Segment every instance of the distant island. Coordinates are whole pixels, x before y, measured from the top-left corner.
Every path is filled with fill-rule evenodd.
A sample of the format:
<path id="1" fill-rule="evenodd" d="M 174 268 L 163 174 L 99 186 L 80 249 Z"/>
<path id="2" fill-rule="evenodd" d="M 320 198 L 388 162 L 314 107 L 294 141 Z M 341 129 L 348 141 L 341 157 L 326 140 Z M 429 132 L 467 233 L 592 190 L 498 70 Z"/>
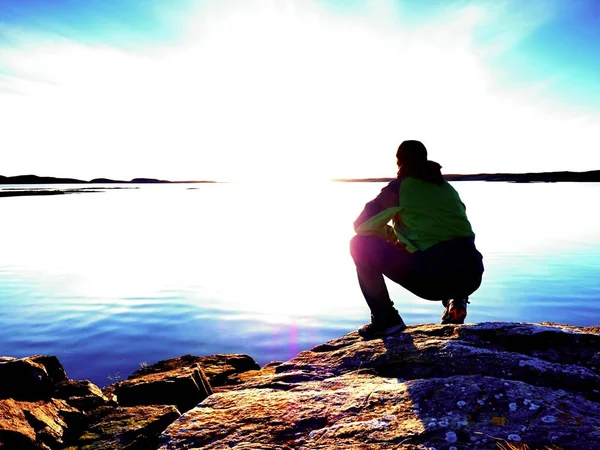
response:
<path id="1" fill-rule="evenodd" d="M 8 177 L 0 175 L 0 185 L 32 185 L 37 186 L 34 188 L 8 188 L 0 189 L 0 197 L 35 196 L 61 195 L 68 194 L 102 192 L 107 189 L 137 189 L 137 187 L 107 187 L 99 186 L 91 187 L 59 188 L 55 189 L 44 187 L 37 187 L 43 185 L 56 185 L 65 184 L 69 185 L 82 184 L 96 185 L 119 184 L 128 184 L 133 185 L 137 184 L 186 183 L 219 183 L 216 181 L 172 181 L 149 178 L 135 178 L 129 181 L 108 179 L 109 178 L 98 178 L 88 181 L 71 178 L 63 178 L 32 175 L 23 175 Z"/>
<path id="2" fill-rule="evenodd" d="M 129 181 L 108 179 L 109 178 L 98 178 L 88 181 L 70 178 L 65 178 L 49 177 L 33 175 L 23 175 L 8 177 L 0 175 L 0 184 L 138 184 L 161 183 L 217 183 L 217 181 L 202 180 L 186 181 L 172 181 L 149 178 L 135 178 Z"/>
<path id="3" fill-rule="evenodd" d="M 592 170 L 594 171 L 578 172 L 565 171 L 530 173 L 496 173 L 492 174 L 488 173 L 472 174 L 444 174 L 444 178 L 449 181 L 487 181 L 510 182 L 522 183 L 557 182 L 600 182 L 600 170 Z M 365 178 L 355 179 L 339 178 L 332 180 L 338 182 L 390 182 L 395 178 Z"/>

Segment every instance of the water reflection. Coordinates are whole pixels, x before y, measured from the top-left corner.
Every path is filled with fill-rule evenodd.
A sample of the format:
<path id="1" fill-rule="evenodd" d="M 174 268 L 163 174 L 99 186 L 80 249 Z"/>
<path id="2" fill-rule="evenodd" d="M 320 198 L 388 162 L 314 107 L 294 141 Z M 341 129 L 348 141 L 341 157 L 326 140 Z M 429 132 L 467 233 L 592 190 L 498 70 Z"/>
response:
<path id="1" fill-rule="evenodd" d="M 187 353 L 244 352 L 253 356 L 262 364 L 274 359 L 286 359 L 305 349 L 358 327 L 368 320 L 368 310 L 360 293 L 348 249 L 353 223 L 364 203 L 376 195 L 383 185 L 376 183 L 353 184 L 327 183 L 283 186 L 228 184 L 190 186 L 180 185 L 145 186 L 136 190 L 113 190 L 100 194 L 10 198 L 2 199 L 4 217 L 0 239 L 0 355 L 24 356 L 36 353 L 55 354 L 64 362 L 71 378 L 90 378 L 100 385 L 108 383 L 107 374 L 119 372 L 125 375 L 138 368 L 141 361 L 150 362 Z M 581 325 L 595 324 L 600 316 L 598 273 L 600 269 L 600 228 L 589 205 L 599 192 L 600 184 L 523 184 L 464 182 L 455 184 L 466 204 L 486 266 L 483 285 L 473 296 L 467 322 L 494 320 L 537 321 L 551 320 Z M 423 301 L 390 282 L 390 294 L 407 323 L 438 322 L 443 308 L 436 302 Z"/>

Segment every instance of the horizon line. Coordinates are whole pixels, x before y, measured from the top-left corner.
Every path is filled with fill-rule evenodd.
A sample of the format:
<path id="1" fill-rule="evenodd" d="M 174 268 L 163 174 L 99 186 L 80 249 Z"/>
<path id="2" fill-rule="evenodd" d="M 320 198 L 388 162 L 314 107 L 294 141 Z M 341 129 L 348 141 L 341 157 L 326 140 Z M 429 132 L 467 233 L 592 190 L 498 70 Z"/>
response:
<path id="1" fill-rule="evenodd" d="M 190 183 L 226 183 L 247 182 L 253 180 L 170 180 L 145 177 L 136 177 L 129 180 L 121 180 L 99 177 L 88 180 L 66 177 L 40 176 L 31 174 L 26 175 L 6 176 L 0 175 L 0 184 L 106 184 L 110 183 L 121 184 L 146 184 L 169 183 L 181 184 Z M 528 176 L 574 175 L 591 175 L 597 173 L 600 177 L 600 169 L 584 171 L 555 171 L 533 172 L 484 172 L 465 174 L 449 173 L 451 174 L 443 174 L 444 178 L 455 179 L 469 177 L 505 177 L 515 176 L 519 177 Z M 343 177 L 334 177 L 323 181 L 338 182 L 384 182 L 393 180 L 397 177 L 353 177 L 349 178 Z M 260 179 L 269 179 L 269 177 L 263 177 Z M 9 181 L 16 181 L 16 183 L 10 183 Z"/>

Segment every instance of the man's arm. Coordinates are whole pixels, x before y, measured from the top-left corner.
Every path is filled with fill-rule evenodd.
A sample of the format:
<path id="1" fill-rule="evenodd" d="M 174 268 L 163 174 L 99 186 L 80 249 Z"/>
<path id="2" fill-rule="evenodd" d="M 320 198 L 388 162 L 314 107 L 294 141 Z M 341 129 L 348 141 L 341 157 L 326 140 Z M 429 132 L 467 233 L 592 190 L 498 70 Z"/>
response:
<path id="1" fill-rule="evenodd" d="M 393 216 L 398 213 L 399 203 L 399 189 L 402 179 L 396 179 L 383 188 L 376 198 L 366 204 L 363 210 L 354 223 L 354 228 L 357 234 L 374 235 L 378 235 L 390 241 L 395 241 L 395 235 L 392 228 L 387 225 Z"/>

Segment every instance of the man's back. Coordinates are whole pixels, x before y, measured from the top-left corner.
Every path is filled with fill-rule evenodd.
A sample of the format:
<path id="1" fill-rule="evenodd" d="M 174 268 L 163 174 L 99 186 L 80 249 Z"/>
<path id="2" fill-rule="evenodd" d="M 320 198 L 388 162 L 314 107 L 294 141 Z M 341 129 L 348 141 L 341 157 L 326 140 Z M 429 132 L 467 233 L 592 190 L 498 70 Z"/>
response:
<path id="1" fill-rule="evenodd" d="M 394 228 L 399 241 L 405 243 L 408 251 L 424 250 L 439 242 L 457 237 L 474 237 L 475 235 L 466 214 L 466 208 L 455 189 L 448 182 L 438 183 L 433 183 L 413 177 L 408 177 L 401 180 L 398 195 L 398 213 L 394 217 Z"/>

